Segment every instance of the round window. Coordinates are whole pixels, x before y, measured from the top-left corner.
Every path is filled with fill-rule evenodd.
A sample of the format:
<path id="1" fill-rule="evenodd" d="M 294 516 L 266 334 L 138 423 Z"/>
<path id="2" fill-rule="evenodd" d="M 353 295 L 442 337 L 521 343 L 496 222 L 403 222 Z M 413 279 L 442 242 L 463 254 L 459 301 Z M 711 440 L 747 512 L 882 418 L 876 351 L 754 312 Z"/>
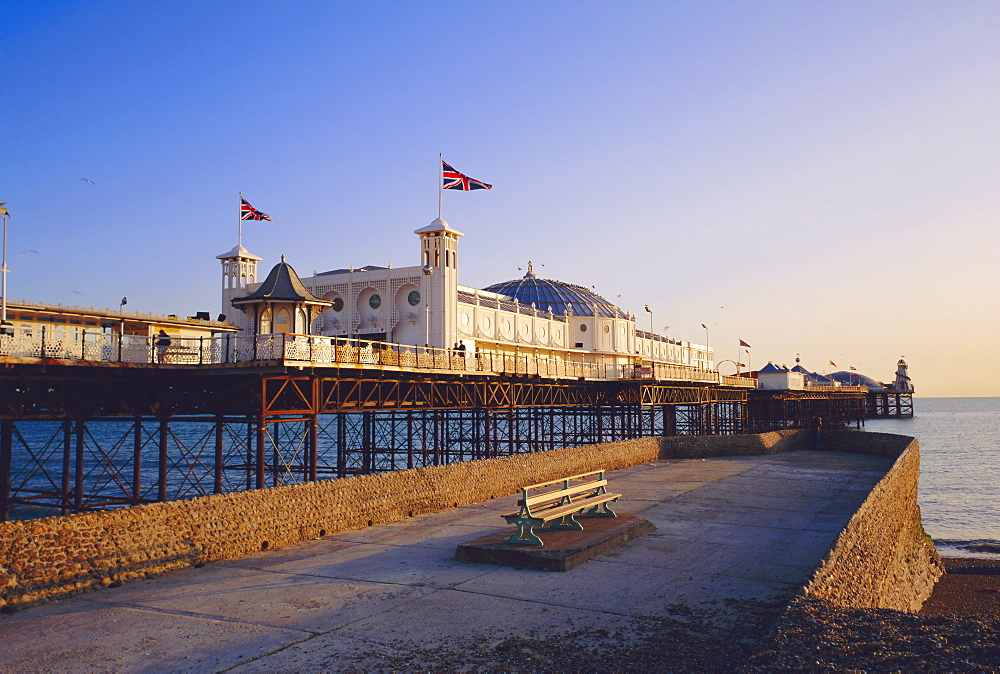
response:
<path id="1" fill-rule="evenodd" d="M 338 297 L 333 300 L 332 307 L 335 312 L 341 312 L 344 307 L 344 301 L 342 297 Z"/>
<path id="2" fill-rule="evenodd" d="M 414 290 L 409 293 L 407 297 L 408 304 L 412 306 L 416 306 L 420 304 L 421 297 L 419 292 Z"/>
<path id="3" fill-rule="evenodd" d="M 587 330 L 587 325 L 583 324 L 581 324 L 580 327 L 581 332 L 586 332 Z"/>
<path id="4" fill-rule="evenodd" d="M 381 304 L 381 298 L 379 294 L 374 294 L 369 297 L 368 303 L 372 309 L 378 309 Z"/>
<path id="5" fill-rule="evenodd" d="M 606 324 L 603 328 L 604 333 L 606 333 L 606 334 L 610 332 L 610 327 L 607 325 Z"/>

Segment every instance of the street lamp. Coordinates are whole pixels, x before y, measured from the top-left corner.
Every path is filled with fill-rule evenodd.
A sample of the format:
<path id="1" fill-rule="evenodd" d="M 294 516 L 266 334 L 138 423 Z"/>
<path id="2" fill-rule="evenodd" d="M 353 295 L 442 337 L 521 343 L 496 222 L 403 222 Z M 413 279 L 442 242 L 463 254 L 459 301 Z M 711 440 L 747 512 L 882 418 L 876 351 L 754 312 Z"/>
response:
<path id="1" fill-rule="evenodd" d="M 422 272 L 426 280 L 424 284 L 425 290 L 424 298 L 425 308 L 425 348 L 429 348 L 429 323 L 430 319 L 429 286 L 430 277 L 435 269 L 428 264 L 422 268 Z"/>
<path id="2" fill-rule="evenodd" d="M 6 202 L 0 202 L 0 216 L 3 220 L 2 266 L 0 266 L 0 277 L 2 277 L 2 281 L 0 281 L 0 336 L 13 336 L 13 325 L 7 321 L 7 274 L 8 270 L 6 256 L 7 226 L 7 222 L 9 218 L 9 213 L 6 207 Z"/>
<path id="3" fill-rule="evenodd" d="M 701 326 L 705 329 L 706 335 L 705 348 L 706 346 L 705 353 L 705 360 L 706 368 L 707 370 L 709 347 L 709 329 L 706 324 L 702 323 Z"/>

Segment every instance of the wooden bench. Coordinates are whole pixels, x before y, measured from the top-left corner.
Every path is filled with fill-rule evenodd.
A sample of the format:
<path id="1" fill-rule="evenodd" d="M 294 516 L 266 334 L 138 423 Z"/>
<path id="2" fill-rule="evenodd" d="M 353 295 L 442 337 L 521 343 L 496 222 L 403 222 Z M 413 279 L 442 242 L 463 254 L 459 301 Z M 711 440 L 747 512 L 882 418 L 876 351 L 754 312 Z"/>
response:
<path id="1" fill-rule="evenodd" d="M 575 520 L 574 515 L 589 509 L 586 515 L 605 517 L 617 517 L 608 504 L 619 499 L 621 494 L 607 492 L 607 483 L 603 469 L 528 486 L 522 488 L 522 498 L 517 502 L 520 507 L 518 512 L 501 515 L 510 524 L 515 524 L 519 529 L 508 541 L 515 544 L 542 546 L 544 542 L 533 532 L 534 526 L 542 526 L 547 522 L 552 522 L 549 528 L 556 529 L 582 530 L 583 526 Z M 550 489 L 557 484 L 557 489 Z"/>

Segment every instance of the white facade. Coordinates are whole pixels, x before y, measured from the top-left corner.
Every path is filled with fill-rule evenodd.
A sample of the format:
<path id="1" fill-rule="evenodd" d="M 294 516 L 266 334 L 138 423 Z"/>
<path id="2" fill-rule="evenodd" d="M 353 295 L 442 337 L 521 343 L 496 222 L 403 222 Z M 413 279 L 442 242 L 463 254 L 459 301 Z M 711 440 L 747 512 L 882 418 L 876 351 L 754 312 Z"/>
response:
<path id="1" fill-rule="evenodd" d="M 765 367 L 760 369 L 757 374 L 758 388 L 766 390 L 804 390 L 806 387 L 805 376 L 803 373 L 775 366 L 769 362 Z"/>
<path id="2" fill-rule="evenodd" d="M 654 362 L 711 370 L 715 368 L 711 348 L 637 330 L 634 316 L 623 312 L 611 317 L 570 305 L 563 313 L 549 314 L 547 308 L 521 304 L 513 297 L 458 285 L 459 240 L 463 235 L 439 217 L 426 227 L 415 230 L 419 240 L 419 265 L 408 267 L 351 267 L 300 278 L 303 284 L 315 297 L 334 303 L 314 321 L 311 334 L 358 339 L 382 340 L 399 344 L 449 348 L 461 341 L 468 351 L 530 355 L 546 359 L 615 364 Z M 232 317 L 231 322 L 249 332 L 249 321 L 230 302 L 259 288 L 257 264 L 260 259 L 239 246 L 219 257 L 223 265 L 223 312 Z"/>

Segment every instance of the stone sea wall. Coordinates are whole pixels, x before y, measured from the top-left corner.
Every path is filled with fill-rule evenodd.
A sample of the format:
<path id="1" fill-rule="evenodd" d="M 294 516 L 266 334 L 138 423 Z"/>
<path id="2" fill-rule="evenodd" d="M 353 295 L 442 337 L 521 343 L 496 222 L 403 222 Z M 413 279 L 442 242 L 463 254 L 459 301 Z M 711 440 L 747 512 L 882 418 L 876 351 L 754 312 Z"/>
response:
<path id="1" fill-rule="evenodd" d="M 844 431 L 824 434 L 823 447 L 827 449 L 896 457 L 896 461 L 849 521 L 803 591 L 802 595 L 828 601 L 838 606 L 854 608 L 883 608 L 916 612 L 929 597 L 936 582 L 944 572 L 944 566 L 933 543 L 923 530 L 917 495 L 919 472 L 919 444 L 916 439 L 898 435 Z"/>
<path id="2" fill-rule="evenodd" d="M 809 441 L 805 432 L 781 431 L 757 435 L 648 438 L 311 483 L 61 517 L 0 524 L 0 608 L 13 608 L 208 562 L 231 559 L 262 550 L 274 549 L 344 531 L 358 529 L 515 493 L 525 482 L 540 482 L 600 468 L 614 470 L 660 459 L 763 454 L 799 449 Z M 806 592 L 837 602 L 871 602 L 882 592 L 897 597 L 894 607 L 922 602 L 926 583 L 933 584 L 936 553 L 922 534 L 915 498 L 919 460 L 916 441 L 878 434 L 852 433 L 842 441 L 830 433 L 827 442 L 844 444 L 843 449 L 899 455 L 899 459 L 843 533 Z M 917 589 L 895 589 L 900 583 Z"/>

